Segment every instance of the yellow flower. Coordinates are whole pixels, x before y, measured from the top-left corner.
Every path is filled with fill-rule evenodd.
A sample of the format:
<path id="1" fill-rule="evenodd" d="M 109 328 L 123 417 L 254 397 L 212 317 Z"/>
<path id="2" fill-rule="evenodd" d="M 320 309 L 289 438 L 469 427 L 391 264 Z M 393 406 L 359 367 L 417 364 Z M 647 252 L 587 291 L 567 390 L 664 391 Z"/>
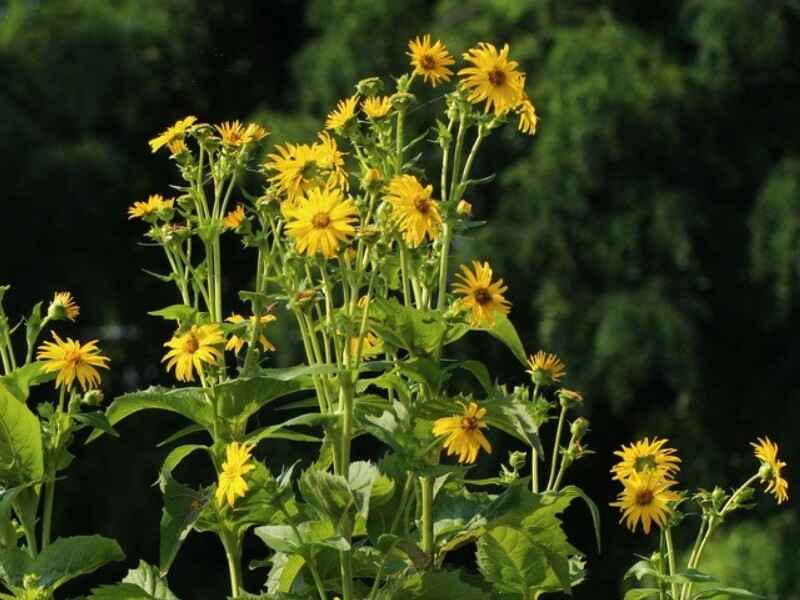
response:
<path id="1" fill-rule="evenodd" d="M 566 365 L 554 354 L 547 354 L 541 350 L 534 355 L 529 356 L 528 361 L 529 368 L 526 372 L 530 373 L 535 383 L 542 385 L 550 385 L 561 380 L 566 372 Z"/>
<path id="2" fill-rule="evenodd" d="M 359 98 L 358 94 L 355 94 L 348 98 L 340 100 L 337 105 L 336 109 L 329 114 L 326 121 L 325 128 L 329 130 L 334 130 L 338 131 L 344 129 L 355 117 L 355 113 Z"/>
<path id="3" fill-rule="evenodd" d="M 129 219 L 140 218 L 144 219 L 161 211 L 173 208 L 174 203 L 174 199 L 165 200 L 160 194 L 154 194 L 149 196 L 147 202 L 137 201 L 128 208 Z"/>
<path id="4" fill-rule="evenodd" d="M 426 34 L 422 39 L 418 37 L 408 43 L 409 51 L 407 55 L 411 58 L 412 74 L 421 76 L 434 87 L 441 81 L 448 81 L 452 75 L 452 71 L 446 68 L 455 62 L 440 40 L 431 46 L 431 34 Z"/>
<path id="5" fill-rule="evenodd" d="M 781 477 L 781 471 L 786 465 L 786 463 L 778 459 L 778 446 L 765 436 L 765 438 L 757 438 L 757 443 L 751 443 L 755 450 L 755 455 L 763 464 L 768 466 L 768 472 L 765 477 L 762 474 L 762 481 L 770 481 L 765 490 L 774 495 L 778 504 L 788 500 L 788 482 Z"/>
<path id="6" fill-rule="evenodd" d="M 516 106 L 521 102 L 523 94 L 524 74 L 517 70 L 518 62 L 508 60 L 509 47 L 507 43 L 499 53 L 494 45 L 482 42 L 477 47 L 470 49 L 463 55 L 464 59 L 474 65 L 460 70 L 459 75 L 465 76 L 461 81 L 461 85 L 468 93 L 468 100 L 473 103 L 478 103 L 486 100 L 485 112 L 489 112 L 493 108 L 495 115 L 503 115 Z"/>
<path id="7" fill-rule="evenodd" d="M 457 205 L 456 210 L 457 214 L 464 216 L 472 216 L 472 204 L 465 200 L 466 199 L 461 199 Z"/>
<path id="8" fill-rule="evenodd" d="M 652 441 L 647 437 L 628 446 L 623 445 L 620 450 L 613 452 L 622 459 L 611 470 L 615 479 L 623 481 L 632 476 L 649 472 L 653 472 L 659 477 L 666 479 L 673 477 L 680 469 L 678 463 L 682 462 L 676 455 L 676 449 L 663 447 L 669 440 L 654 438 Z"/>
<path id="9" fill-rule="evenodd" d="M 48 308 L 47 315 L 49 319 L 55 320 L 68 319 L 74 322 L 80 311 L 80 309 L 70 292 L 65 291 L 63 292 L 56 292 Z"/>
<path id="10" fill-rule="evenodd" d="M 194 381 L 194 372 L 203 373 L 203 363 L 212 364 L 223 357 L 223 353 L 217 346 L 225 342 L 223 334 L 216 323 L 206 325 L 193 325 L 189 331 L 181 335 L 175 335 L 163 345 L 171 349 L 163 357 L 161 362 L 168 361 L 165 370 L 169 371 L 175 365 L 175 376 L 180 381 Z"/>
<path id="11" fill-rule="evenodd" d="M 56 333 L 52 332 L 55 342 L 46 341 L 38 348 L 37 359 L 45 361 L 43 368 L 46 373 L 57 372 L 56 387 L 63 387 L 69 392 L 72 388 L 76 378 L 84 391 L 100 386 L 100 376 L 96 367 L 107 369 L 109 358 L 99 354 L 100 350 L 97 346 L 97 340 L 93 340 L 81 345 L 79 341 L 67 337 L 65 342 Z"/>
<path id="12" fill-rule="evenodd" d="M 299 252 L 313 256 L 320 250 L 326 258 L 334 257 L 338 251 L 340 242 L 347 242 L 355 233 L 354 223 L 357 219 L 357 208 L 351 199 L 343 199 L 341 192 L 335 189 L 328 190 L 316 188 L 309 191 L 306 198 L 300 200 L 296 207 L 289 214 L 290 219 L 285 228 L 288 235 L 294 238 Z"/>
<path id="13" fill-rule="evenodd" d="M 265 168 L 276 173 L 269 177 L 269 181 L 276 187 L 279 193 L 285 194 L 289 201 L 294 202 L 313 187 L 331 188 L 338 187 L 346 192 L 348 188 L 348 176 L 344 162 L 344 157 L 333 138 L 328 133 L 319 133 L 319 142 L 312 145 L 304 144 L 287 144 L 277 147 L 277 153 L 271 154 Z"/>
<path id="14" fill-rule="evenodd" d="M 361 338 L 361 356 L 365 359 L 373 358 L 383 351 L 383 343 L 381 339 L 377 337 L 374 333 L 367 331 L 363 338 Z M 359 336 L 353 336 L 349 342 L 349 349 L 350 355 L 354 357 L 357 355 L 359 346 Z"/>
<path id="15" fill-rule="evenodd" d="M 486 326 L 493 326 L 495 322 L 495 314 L 509 314 L 511 303 L 502 295 L 508 288 L 504 286 L 502 278 L 492 283 L 492 270 L 488 262 L 472 261 L 474 272 L 464 265 L 460 265 L 461 273 L 456 273 L 456 278 L 461 281 L 454 284 L 453 288 L 455 292 L 464 296 L 456 302 L 459 309 L 471 311 L 471 323 L 473 327 Z"/>
<path id="16" fill-rule="evenodd" d="M 645 534 L 649 534 L 653 522 L 663 528 L 672 513 L 672 509 L 668 506 L 669 502 L 679 501 L 680 495 L 668 489 L 677 483 L 663 479 L 656 471 L 650 471 L 639 474 L 635 473 L 623 481 L 624 488 L 616 500 L 609 505 L 619 507 L 622 513 L 620 524 L 624 519 L 626 526 L 635 533 L 637 525 L 641 521 Z"/>
<path id="17" fill-rule="evenodd" d="M 163 146 L 168 145 L 178 140 L 183 140 L 187 130 L 198 120 L 195 116 L 188 116 L 185 118 L 177 121 L 171 126 L 154 138 L 148 141 L 153 153 Z"/>
<path id="18" fill-rule="evenodd" d="M 517 106 L 516 110 L 519 116 L 518 129 L 522 132 L 532 136 L 536 133 L 538 121 L 538 117 L 535 111 L 535 107 L 524 92 L 523 95 L 523 101 Z"/>
<path id="19" fill-rule="evenodd" d="M 222 506 L 227 501 L 228 506 L 233 507 L 237 497 L 244 497 L 249 489 L 249 487 L 243 476 L 256 467 L 250 462 L 254 444 L 233 442 L 226 446 L 226 459 L 223 463 L 221 472 L 219 474 L 217 488 L 215 492 L 215 499 L 218 506 Z"/>
<path id="20" fill-rule="evenodd" d="M 239 228 L 245 219 L 244 205 L 240 202 L 235 209 L 227 213 L 223 220 L 223 226 L 225 230 L 235 230 Z"/>
<path id="21" fill-rule="evenodd" d="M 392 108 L 391 97 L 387 96 L 375 96 L 366 98 L 362 102 L 362 110 L 368 117 L 374 120 L 379 119 L 386 116 Z"/>
<path id="22" fill-rule="evenodd" d="M 247 340 L 243 339 L 236 335 L 232 335 L 226 344 L 225 349 L 229 350 L 233 349 L 235 354 L 238 355 Z M 275 347 L 265 336 L 262 329 L 259 336 L 259 342 L 265 351 L 276 351 Z M 271 314 L 267 314 L 260 317 L 259 321 L 262 327 L 271 322 L 276 321 L 276 317 Z M 235 313 L 226 319 L 227 322 L 236 323 L 241 323 L 245 320 L 243 316 Z M 255 316 L 250 316 L 250 327 L 254 326 L 255 322 Z"/>
<path id="23" fill-rule="evenodd" d="M 414 175 L 403 174 L 393 177 L 388 186 L 387 200 L 392 206 L 392 216 L 396 221 L 406 243 L 412 247 L 418 246 L 423 242 L 426 235 L 431 240 L 435 240 L 439 237 L 442 225 L 442 220 L 437 201 L 431 198 L 433 190 L 432 184 L 424 187 Z"/>
<path id="24" fill-rule="evenodd" d="M 463 463 L 474 463 L 481 447 L 488 453 L 492 452 L 491 446 L 481 430 L 488 427 L 484 420 L 486 409 L 480 408 L 474 401 L 464 408 L 463 416 L 457 415 L 438 419 L 434 422 L 432 431 L 435 436 L 448 435 L 444 443 L 448 456 L 458 454 L 458 462 Z"/>
<path id="25" fill-rule="evenodd" d="M 261 140 L 268 135 L 267 131 L 259 125 L 251 123 L 246 126 L 242 125 L 238 120 L 231 122 L 226 121 L 219 125 L 215 125 L 215 128 L 218 132 L 224 144 L 235 147 L 243 146 L 252 142 Z"/>

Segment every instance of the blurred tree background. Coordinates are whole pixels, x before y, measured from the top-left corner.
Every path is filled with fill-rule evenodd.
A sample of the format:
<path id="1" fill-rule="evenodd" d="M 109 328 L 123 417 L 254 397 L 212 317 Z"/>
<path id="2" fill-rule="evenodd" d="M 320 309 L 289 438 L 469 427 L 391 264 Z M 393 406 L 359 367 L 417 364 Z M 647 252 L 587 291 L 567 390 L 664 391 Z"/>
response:
<path id="1" fill-rule="evenodd" d="M 800 6 L 799 0 L 404 0 L 239 0 L 0 0 L 0 201 L 3 207 L 0 283 L 12 283 L 8 313 L 20 316 L 56 290 L 71 289 L 81 306 L 81 320 L 66 334 L 98 339 L 114 362 L 104 387 L 108 397 L 155 383 L 171 384 L 159 364 L 169 325 L 144 313 L 175 302 L 172 289 L 140 271 L 163 269 L 155 250 L 138 245 L 142 228 L 127 221 L 126 206 L 153 193 L 166 193 L 176 177 L 164 156 L 151 156 L 146 141 L 173 121 L 191 113 L 208 122 L 255 119 L 273 131 L 269 144 L 312 139 L 324 116 L 363 77 L 405 72 L 407 39 L 430 31 L 457 55 L 478 41 L 508 42 L 528 76 L 528 88 L 542 120 L 533 140 L 508 130 L 490 138 L 477 169 L 498 179 L 468 198 L 489 226 L 457 244 L 463 259 L 488 258 L 510 286 L 511 315 L 529 351 L 556 351 L 569 366 L 568 384 L 584 391 L 595 456 L 578 464 L 573 477 L 602 506 L 605 547 L 602 556 L 593 551 L 587 516 L 578 509 L 568 520 L 578 546 L 589 553 L 590 580 L 575 592 L 578 598 L 619 598 L 621 574 L 637 552 L 647 552 L 654 540 L 626 532 L 608 503 L 617 492 L 608 475 L 614 449 L 640 435 L 668 436 L 684 460 L 681 480 L 688 487 L 735 486 L 755 468 L 749 441 L 765 433 L 780 443 L 792 494 L 797 494 L 800 328 Z M 157 563 L 161 493 L 151 486 L 166 450 L 154 446 L 180 423 L 143 412 L 120 427 L 121 439 L 106 437 L 82 448 L 56 500 L 56 534 L 101 533 L 118 539 L 128 555 L 128 564 L 105 568 L 93 581 L 82 579 L 72 589 L 116 579 L 139 558 Z M 788 505 L 739 516 L 715 542 L 709 569 L 735 583 L 784 600 L 800 598 L 799 521 L 793 498 Z M 211 536 L 194 535 L 184 547 L 169 576 L 176 593 L 187 599 L 223 598 L 227 589 L 222 550 Z M 246 287 L 254 257 L 232 245 L 227 251 L 227 304 L 234 308 L 236 290 Z M 473 348 L 505 382 L 520 383 L 524 375 L 502 347 L 477 342 Z M 277 364 L 299 362 L 291 329 L 277 333 Z M 302 455 L 286 446 L 261 446 L 260 456 L 275 468 Z M 262 568 L 245 574 L 248 589 L 257 590 L 266 575 Z M 497 435 L 492 460 L 501 461 L 509 445 Z M 263 545 L 246 546 L 248 558 L 263 558 Z M 207 466 L 186 464 L 200 476 Z"/>

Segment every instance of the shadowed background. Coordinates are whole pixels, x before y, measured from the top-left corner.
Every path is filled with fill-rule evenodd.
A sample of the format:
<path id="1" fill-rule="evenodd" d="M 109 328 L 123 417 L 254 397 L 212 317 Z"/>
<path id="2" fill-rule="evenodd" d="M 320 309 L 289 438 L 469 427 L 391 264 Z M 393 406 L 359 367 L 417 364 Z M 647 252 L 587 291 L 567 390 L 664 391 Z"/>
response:
<path id="1" fill-rule="evenodd" d="M 764 433 L 779 443 L 788 468 L 790 502 L 777 509 L 770 496 L 753 513 L 736 515 L 711 546 L 705 568 L 728 583 L 787 600 L 800 598 L 796 495 L 800 444 L 797 439 L 800 332 L 800 2 L 793 0 L 670 0 L 635 3 L 622 0 L 326 0 L 294 1 L 90 0 L 0 0 L 0 282 L 13 284 L 5 306 L 16 320 L 56 290 L 72 290 L 82 308 L 79 323 L 58 330 L 83 339 L 98 338 L 113 364 L 103 383 L 107 398 L 155 383 L 172 384 L 159 363 L 170 325 L 145 313 L 179 300 L 173 289 L 140 271 L 166 271 L 159 249 L 137 245 L 144 228 L 127 220 L 126 206 L 179 181 L 164 153 L 152 156 L 146 141 L 177 119 L 192 114 L 207 122 L 237 119 L 257 120 L 273 132 L 267 144 L 312 140 L 326 113 L 362 78 L 407 71 L 406 40 L 429 31 L 458 55 L 477 41 L 510 42 L 542 121 L 533 139 L 507 127 L 489 138 L 476 164 L 477 177 L 496 172 L 496 182 L 470 192 L 476 217 L 490 223 L 471 238 L 455 240 L 459 259 L 487 258 L 508 284 L 513 319 L 529 351 L 556 351 L 569 366 L 567 385 L 583 391 L 592 428 L 587 443 L 598 453 L 579 463 L 569 476 L 601 505 L 605 551 L 596 555 L 586 512 L 578 506 L 567 514 L 567 530 L 589 557 L 590 580 L 575 591 L 577 598 L 619 598 L 619 579 L 635 553 L 650 552 L 656 539 L 625 531 L 608 505 L 618 489 L 608 478 L 614 448 L 643 435 L 666 436 L 684 459 L 680 480 L 685 487 L 736 486 L 757 467 L 748 443 Z M 179 419 L 144 411 L 120 425 L 121 438 L 104 437 L 82 448 L 56 495 L 55 535 L 97 532 L 118 539 L 129 559 L 70 585 L 72 594 L 118 578 L 140 558 L 157 564 L 161 497 L 153 482 L 167 449 L 154 446 L 183 423 Z M 228 586 L 222 547 L 210 534 L 191 535 L 170 572 L 171 587 L 184 600 L 224 598 Z M 247 287 L 256 257 L 231 240 L 224 249 L 226 310 L 241 309 L 235 291 Z M 483 359 L 502 382 L 523 383 L 525 375 L 505 348 L 481 338 L 468 341 L 458 351 Z M 275 470 L 313 450 L 272 443 L 259 446 L 258 456 Z M 276 327 L 274 365 L 300 362 L 291 327 Z M 496 468 L 514 444 L 495 434 L 495 452 L 475 470 L 478 477 Z M 211 482 L 209 467 L 199 460 L 182 465 L 178 478 L 198 484 Z M 263 568 L 245 573 L 246 588 L 257 592 L 267 573 Z M 245 560 L 264 558 L 265 548 L 251 536 L 245 547 Z M 457 557 L 470 566 L 469 552 Z"/>

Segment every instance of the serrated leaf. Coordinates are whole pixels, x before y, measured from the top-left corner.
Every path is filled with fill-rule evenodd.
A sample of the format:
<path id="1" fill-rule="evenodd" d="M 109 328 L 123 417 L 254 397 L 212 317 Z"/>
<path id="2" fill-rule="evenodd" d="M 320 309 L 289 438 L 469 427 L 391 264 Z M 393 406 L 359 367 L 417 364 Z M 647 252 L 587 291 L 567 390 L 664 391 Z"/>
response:
<path id="1" fill-rule="evenodd" d="M 44 464 L 41 432 L 39 419 L 0 382 L 0 479 L 7 485 L 15 486 L 42 479 L 44 472 Z"/>
<path id="2" fill-rule="evenodd" d="M 501 526 L 493 529 L 479 539 L 477 549 L 477 558 L 479 569 L 486 579 L 499 591 L 519 594 L 524 598 L 533 597 L 532 591 L 545 581 L 549 567 L 544 553 L 535 541 L 531 534 L 523 530 L 505 526 Z"/>
<path id="3" fill-rule="evenodd" d="M 93 590 L 88 600 L 179 600 L 177 596 L 170 590 L 166 582 L 159 574 L 157 569 L 145 562 L 140 560 L 138 567 L 130 570 L 119 585 L 101 586 Z"/>
<path id="4" fill-rule="evenodd" d="M 288 394 L 304 389 L 308 389 L 309 385 L 297 379 L 284 380 L 263 376 L 257 376 L 248 378 L 241 377 L 221 384 L 215 387 L 216 399 L 219 413 L 221 417 L 239 422 L 246 421 L 250 416 L 269 403 Z"/>
<path id="5" fill-rule="evenodd" d="M 285 553 L 277 552 L 272 556 L 272 567 L 268 575 L 266 584 L 268 593 L 271 594 L 286 593 L 290 591 L 293 583 L 305 564 L 305 559 L 297 554 L 290 555 Z"/>
<path id="6" fill-rule="evenodd" d="M 115 540 L 96 535 L 92 536 L 75 536 L 57 539 L 41 551 L 33 562 L 31 572 L 39 577 L 39 585 L 53 589 L 57 588 L 76 577 L 93 572 L 98 568 L 108 563 L 124 560 L 125 554 Z"/>

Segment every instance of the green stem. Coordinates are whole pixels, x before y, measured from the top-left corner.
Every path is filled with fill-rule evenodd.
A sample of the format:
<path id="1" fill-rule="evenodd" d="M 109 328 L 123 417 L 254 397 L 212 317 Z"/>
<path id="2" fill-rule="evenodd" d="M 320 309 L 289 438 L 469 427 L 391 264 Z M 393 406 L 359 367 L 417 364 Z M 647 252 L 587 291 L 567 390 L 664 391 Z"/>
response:
<path id="1" fill-rule="evenodd" d="M 668 563 L 669 575 L 674 576 L 676 572 L 675 553 L 673 541 L 670 526 L 663 529 L 666 544 Z M 673 600 L 677 600 L 678 596 L 678 586 L 677 582 L 673 581 L 671 583 L 671 591 Z"/>
<path id="2" fill-rule="evenodd" d="M 311 573 L 315 583 L 320 599 L 321 600 L 327 600 L 327 597 L 322 579 L 321 578 L 314 559 L 305 561 Z"/>
<path id="3" fill-rule="evenodd" d="M 28 511 L 17 505 L 15 505 L 15 511 L 18 516 L 25 535 L 28 550 L 28 554 L 34 559 L 38 553 L 35 529 L 35 509 L 34 512 L 34 520 L 29 519 Z"/>
<path id="4" fill-rule="evenodd" d="M 406 108 L 401 108 L 397 114 L 396 139 L 396 171 L 398 174 L 401 172 L 403 164 L 403 146 L 404 124 Z"/>
<path id="5" fill-rule="evenodd" d="M 62 386 L 59 392 L 59 400 L 54 418 L 55 426 L 55 431 L 53 435 L 52 450 L 49 458 L 47 470 L 47 478 L 44 485 L 45 489 L 42 536 L 42 542 L 41 546 L 43 550 L 49 545 L 51 535 L 55 488 L 55 478 L 61 439 L 61 417 L 64 411 L 64 405 L 66 389 Z"/>
<path id="6" fill-rule="evenodd" d="M 666 600 L 666 592 L 663 580 L 664 570 L 664 560 L 665 548 L 664 531 L 662 528 L 660 532 L 659 557 L 658 569 L 660 577 L 658 579 L 659 596 L 660 600 Z"/>
<path id="7" fill-rule="evenodd" d="M 437 309 L 441 310 L 444 308 L 446 297 L 446 289 L 448 269 L 448 264 L 452 234 L 452 230 L 448 222 L 443 223 L 443 229 L 441 253 L 439 269 L 438 294 Z"/>
<path id="8" fill-rule="evenodd" d="M 566 407 L 562 407 L 559 418 L 552 454 L 551 464 L 547 487 L 547 491 L 551 490 L 555 480 L 557 463 L 558 459 L 561 436 L 562 438 L 563 427 L 567 410 Z"/>
<path id="9" fill-rule="evenodd" d="M 221 531 L 220 538 L 224 547 L 228 566 L 231 590 L 231 598 L 238 598 L 241 588 L 241 550 L 237 541 L 232 533 L 228 531 Z"/>
<path id="10" fill-rule="evenodd" d="M 531 447 L 531 472 L 532 492 L 537 493 L 539 492 L 539 481 L 538 458 L 538 453 L 535 447 Z"/>
<path id="11" fill-rule="evenodd" d="M 411 492 L 414 486 L 414 479 L 412 475 L 407 474 L 405 484 L 402 493 L 400 503 L 393 519 L 391 527 L 389 531 L 390 535 L 395 533 L 403 515 L 405 507 L 408 501 Z"/>
<path id="12" fill-rule="evenodd" d="M 432 556 L 434 551 L 433 519 L 433 479 L 429 477 L 420 477 L 421 491 L 421 500 L 422 542 L 422 550 L 427 554 Z"/>
<path id="13" fill-rule="evenodd" d="M 343 600 L 354 600 L 352 568 L 352 559 L 350 550 L 345 551 L 343 549 L 340 553 L 340 570 L 342 581 L 342 592 Z"/>

